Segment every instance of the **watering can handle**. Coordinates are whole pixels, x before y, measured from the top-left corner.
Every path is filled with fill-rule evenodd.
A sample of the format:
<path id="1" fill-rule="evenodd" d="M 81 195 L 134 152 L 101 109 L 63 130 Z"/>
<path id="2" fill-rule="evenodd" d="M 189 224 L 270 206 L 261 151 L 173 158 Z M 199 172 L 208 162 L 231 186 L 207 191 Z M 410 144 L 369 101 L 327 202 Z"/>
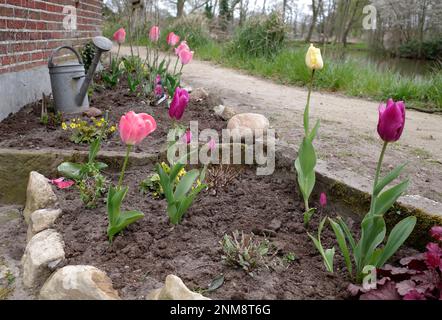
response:
<path id="1" fill-rule="evenodd" d="M 61 50 L 63 49 L 67 49 L 73 52 L 77 58 L 80 64 L 83 64 L 82 60 L 80 56 L 77 51 L 73 48 L 69 46 L 61 46 L 57 48 L 52 52 L 52 53 L 49 59 L 48 65 L 49 67 L 53 67 L 56 65 L 53 63 L 53 59 L 56 54 Z"/>

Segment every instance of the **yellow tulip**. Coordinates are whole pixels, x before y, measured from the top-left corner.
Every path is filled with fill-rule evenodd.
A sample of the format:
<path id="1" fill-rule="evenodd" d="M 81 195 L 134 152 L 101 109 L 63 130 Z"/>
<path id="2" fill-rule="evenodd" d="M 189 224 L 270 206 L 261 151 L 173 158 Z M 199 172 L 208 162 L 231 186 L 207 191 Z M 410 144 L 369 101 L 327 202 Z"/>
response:
<path id="1" fill-rule="evenodd" d="M 312 70 L 321 70 L 323 67 L 323 62 L 321 54 L 320 49 L 313 46 L 315 45 L 311 44 L 306 55 L 305 61 L 308 68 Z"/>

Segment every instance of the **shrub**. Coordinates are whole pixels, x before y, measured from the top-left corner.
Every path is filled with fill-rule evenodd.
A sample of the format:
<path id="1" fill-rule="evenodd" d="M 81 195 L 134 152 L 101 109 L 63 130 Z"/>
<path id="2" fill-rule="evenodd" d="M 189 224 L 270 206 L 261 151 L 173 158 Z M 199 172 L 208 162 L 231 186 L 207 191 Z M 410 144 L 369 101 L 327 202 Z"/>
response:
<path id="1" fill-rule="evenodd" d="M 95 45 L 91 42 L 87 42 L 83 47 L 80 53 L 85 69 L 85 70 L 87 73 L 90 66 L 95 55 L 96 51 Z"/>
<path id="2" fill-rule="evenodd" d="M 421 46 L 419 42 L 415 40 L 412 40 L 400 46 L 398 51 L 400 57 L 409 58 L 423 58 L 427 59 L 432 60 L 442 59 L 442 38 L 440 39 L 436 39 L 432 40 L 424 41 Z M 419 55 L 419 49 L 421 49 L 420 56 Z"/>
<path id="3" fill-rule="evenodd" d="M 257 17 L 251 19 L 238 29 L 232 43 L 231 48 L 232 52 L 238 53 L 243 56 L 247 56 L 262 57 L 260 56 L 270 57 L 274 56 L 283 49 L 285 41 L 286 31 L 284 23 L 280 15 L 276 13 L 273 13 L 267 17 Z"/>
<path id="4" fill-rule="evenodd" d="M 204 45 L 210 41 L 209 27 L 209 23 L 207 18 L 201 15 L 189 15 L 176 20 L 167 29 L 163 29 L 161 33 L 161 38 L 160 42 L 167 46 L 166 38 L 169 32 L 173 32 L 179 36 L 180 36 L 181 40 L 185 40 L 191 48 L 196 48 Z"/>

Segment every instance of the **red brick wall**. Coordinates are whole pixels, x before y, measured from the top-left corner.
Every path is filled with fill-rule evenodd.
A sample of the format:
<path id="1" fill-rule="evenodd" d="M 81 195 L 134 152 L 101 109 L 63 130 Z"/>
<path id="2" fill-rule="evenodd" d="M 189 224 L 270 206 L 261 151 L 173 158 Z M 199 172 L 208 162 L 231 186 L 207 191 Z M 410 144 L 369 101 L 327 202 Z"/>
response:
<path id="1" fill-rule="evenodd" d="M 102 12 L 103 0 L 52 0 L 48 1 L 36 0 L 0 0 L 0 74 L 24 70 L 46 64 L 49 56 L 53 49 L 61 45 L 78 46 L 94 36 L 101 34 Z M 77 19 L 77 30 L 68 31 L 64 29 L 63 24 L 64 15 L 62 10 L 67 4 L 76 7 Z"/>

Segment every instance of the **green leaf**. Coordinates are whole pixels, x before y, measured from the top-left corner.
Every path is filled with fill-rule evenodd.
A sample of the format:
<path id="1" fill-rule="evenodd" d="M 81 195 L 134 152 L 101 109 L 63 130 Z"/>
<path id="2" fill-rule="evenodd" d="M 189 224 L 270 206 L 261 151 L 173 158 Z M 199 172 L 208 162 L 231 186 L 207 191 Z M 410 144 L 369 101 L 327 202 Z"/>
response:
<path id="1" fill-rule="evenodd" d="M 384 265 L 391 256 L 395 253 L 411 234 L 416 224 L 416 217 L 411 216 L 404 219 L 397 224 L 392 230 L 389 236 L 386 244 L 382 251 L 382 253 L 376 263 L 376 267 L 380 268 Z"/>
<path id="2" fill-rule="evenodd" d="M 81 164 L 68 162 L 64 162 L 57 167 L 58 172 L 64 176 L 64 177 L 76 180 L 80 180 L 81 178 L 81 171 L 83 167 L 83 165 Z"/>
<path id="3" fill-rule="evenodd" d="M 120 214 L 117 224 L 113 225 L 109 225 L 108 230 L 108 236 L 111 242 L 113 238 L 113 237 L 120 232 L 129 225 L 143 218 L 144 214 L 138 211 L 127 211 Z"/>
<path id="4" fill-rule="evenodd" d="M 373 214 L 376 215 L 382 215 L 387 212 L 400 196 L 407 190 L 409 182 L 409 180 L 407 180 L 403 182 L 382 193 L 381 195 L 377 197 Z"/>
<path id="5" fill-rule="evenodd" d="M 96 162 L 94 163 L 96 168 L 100 171 L 105 169 L 109 166 L 105 163 L 101 162 Z"/>
<path id="6" fill-rule="evenodd" d="M 174 199 L 178 201 L 182 198 L 189 192 L 199 175 L 199 171 L 195 169 L 194 170 L 187 172 L 186 175 L 181 178 L 175 190 L 174 197 Z"/>
<path id="7" fill-rule="evenodd" d="M 172 168 L 169 175 L 169 180 L 171 181 L 175 181 L 176 178 L 179 173 L 185 166 L 185 164 L 177 163 Z"/>
<path id="8" fill-rule="evenodd" d="M 382 215 L 366 215 L 361 224 L 361 237 L 359 242 L 354 251 L 355 259 L 358 272 L 366 265 L 368 261 L 371 261 L 374 250 L 381 244 L 385 237 L 386 231 L 386 226 Z"/>
<path id="9" fill-rule="evenodd" d="M 397 167 L 393 170 L 379 182 L 378 183 L 374 190 L 373 195 L 376 196 L 389 184 L 399 176 L 407 164 L 404 164 Z"/>
<path id="10" fill-rule="evenodd" d="M 351 232 L 347 225 L 341 217 L 338 217 L 338 222 L 341 228 L 345 234 L 350 245 L 353 251 L 355 250 L 356 244 Z"/>
<path id="11" fill-rule="evenodd" d="M 320 122 L 320 120 L 317 120 L 317 121 L 314 128 L 313 129 L 310 133 L 308 137 L 308 138 L 312 143 L 315 138 L 316 138 L 318 130 L 319 130 Z"/>
<path id="12" fill-rule="evenodd" d="M 160 184 L 164 192 L 165 197 L 167 201 L 170 205 L 174 200 L 171 184 L 169 177 L 164 171 L 161 165 L 157 164 L 156 168 L 160 178 Z"/>
<path id="13" fill-rule="evenodd" d="M 338 244 L 344 257 L 347 268 L 350 274 L 351 276 L 352 274 L 352 265 L 350 257 L 350 253 L 347 244 L 344 232 L 340 226 L 340 225 L 330 218 L 328 219 L 336 236 Z"/>
<path id="14" fill-rule="evenodd" d="M 89 163 L 95 162 L 94 161 L 99 151 L 100 150 L 101 140 L 100 138 L 96 138 L 91 144 L 89 150 L 89 158 L 88 156 Z"/>
<path id="15" fill-rule="evenodd" d="M 110 186 L 108 194 L 107 203 L 107 207 L 109 222 L 110 225 L 117 225 L 120 214 L 120 209 L 122 201 L 126 195 L 128 191 L 128 187 L 123 188 L 119 190 L 116 188 L 112 186 Z"/>
<path id="16" fill-rule="evenodd" d="M 309 139 L 305 138 L 304 138 L 299 150 L 298 155 L 300 167 L 305 176 L 306 175 L 313 171 L 316 165 L 316 154 L 312 143 Z"/>
<path id="17" fill-rule="evenodd" d="M 193 190 L 192 190 L 189 196 L 185 197 L 179 201 L 177 208 L 178 224 L 182 219 L 182 218 L 192 204 L 197 195 L 204 189 L 208 186 L 206 185 L 202 184 Z"/>
<path id="18" fill-rule="evenodd" d="M 304 199 L 308 201 L 309 198 L 313 190 L 315 183 L 315 173 L 314 171 L 306 175 L 302 172 L 302 170 L 300 166 L 299 157 L 295 162 L 295 168 L 298 174 L 297 177 L 299 187 L 302 195 Z"/>
<path id="19" fill-rule="evenodd" d="M 304 226 L 307 227 L 308 227 L 310 221 L 312 217 L 316 210 L 316 208 L 312 208 L 308 210 L 309 211 L 304 212 Z"/>
<path id="20" fill-rule="evenodd" d="M 333 273 L 333 267 L 334 249 L 327 249 L 325 252 L 320 241 L 314 237 L 309 233 L 307 233 L 310 238 L 321 255 L 324 261 L 325 266 L 327 271 Z"/>

